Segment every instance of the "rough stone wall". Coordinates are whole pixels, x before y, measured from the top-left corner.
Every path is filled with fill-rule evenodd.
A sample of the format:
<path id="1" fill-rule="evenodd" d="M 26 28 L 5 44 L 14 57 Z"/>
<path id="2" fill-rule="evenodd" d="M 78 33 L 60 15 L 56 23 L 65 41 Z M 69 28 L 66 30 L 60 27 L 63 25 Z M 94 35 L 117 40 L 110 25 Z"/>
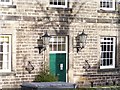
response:
<path id="1" fill-rule="evenodd" d="M 99 85 L 99 86 L 108 85 L 113 85 L 114 80 L 116 84 L 119 84 L 119 78 L 120 80 L 119 73 L 120 75 L 119 68 L 119 50 L 118 51 L 117 49 L 119 49 L 119 20 L 119 16 L 117 11 L 111 12 L 103 11 L 103 12 L 98 9 L 98 2 L 94 2 L 88 1 L 88 2 L 84 4 L 82 8 L 83 8 L 78 15 L 77 19 L 83 18 L 83 22 L 77 21 L 73 23 L 72 24 L 75 29 L 74 28 L 74 33 L 73 38 L 79 32 L 83 30 L 83 28 L 86 34 L 87 32 L 88 36 L 85 48 L 80 51 L 81 52 L 75 53 L 76 52 L 74 49 L 74 54 L 71 55 L 74 55 L 71 60 L 73 63 L 73 74 L 74 82 L 78 82 L 78 85 L 83 86 L 91 86 L 91 82 L 93 82 L 94 86 Z M 100 70 L 100 61 L 99 63 L 100 57 L 100 37 L 103 36 L 116 36 L 117 38 L 116 48 L 116 68 L 114 69 Z M 87 60 L 90 67 L 88 70 L 86 70 L 83 68 L 85 63 L 85 60 Z M 75 24 L 75 28 L 74 26 Z"/>
<path id="2" fill-rule="evenodd" d="M 37 46 L 37 40 L 39 37 L 39 35 L 41 35 L 47 30 L 50 34 L 55 35 L 69 35 L 69 58 L 68 80 L 69 82 L 73 82 L 77 83 L 81 86 L 82 85 L 86 85 L 90 86 L 90 82 L 94 82 L 94 85 L 102 85 L 106 83 L 108 81 L 112 82 L 112 80 L 120 81 L 119 72 L 119 51 L 118 49 L 116 56 L 117 54 L 116 60 L 118 63 L 116 68 L 112 70 L 100 70 L 99 67 L 100 40 L 100 36 L 117 36 L 117 47 L 119 50 L 119 27 L 120 29 L 119 22 L 119 16 L 117 13 L 113 12 L 102 12 L 98 10 L 98 3 L 97 1 L 91 2 L 93 1 L 86 1 L 83 3 L 75 4 L 75 6 L 71 12 L 71 9 L 55 9 L 47 8 L 43 4 L 43 9 L 41 4 L 34 0 L 13 0 L 13 6 L 15 5 L 16 7 L 8 7 L 0 6 L 0 14 L 1 12 L 0 19 L 0 29 L 0 34 L 11 34 L 12 36 L 12 72 L 10 73 L 1 73 L 0 76 L 0 88 L 16 88 L 20 87 L 19 85 L 26 81 L 32 81 L 37 72 L 40 70 L 43 64 L 45 59 L 49 57 L 45 56 L 46 52 L 39 53 L 38 49 L 34 48 Z M 85 48 L 84 48 L 77 53 L 75 48 L 72 47 L 75 45 L 75 35 L 76 37 L 79 32 L 82 32 L 83 28 L 88 35 L 87 42 Z M 25 66 L 26 66 L 28 61 L 32 61 L 31 62 L 35 69 L 30 74 L 25 70 Z M 83 67 L 84 65 L 86 59 L 90 65 L 90 68 L 86 71 Z"/>
<path id="3" fill-rule="evenodd" d="M 38 36 L 43 34 L 43 29 L 39 28 L 36 25 L 36 24 L 35 20 L 40 16 L 40 13 L 36 10 L 40 10 L 39 7 L 39 5 L 37 5 L 37 2 L 32 0 L 13 0 L 13 5 L 9 6 L 0 6 L 0 34 L 11 34 L 12 36 L 12 71 L 9 73 L 5 73 L 1 72 L 0 75 L 0 89 L 5 88 L 19 88 L 22 83 L 26 81 L 33 81 L 34 77 L 39 70 L 43 67 L 44 55 L 43 57 L 44 52 L 43 51 L 40 55 L 37 48 L 35 48 L 37 45 L 37 39 L 40 37 Z M 32 61 L 31 62 L 34 67 L 34 70 L 33 70 L 30 75 L 25 69 L 28 63 L 28 61 Z"/>

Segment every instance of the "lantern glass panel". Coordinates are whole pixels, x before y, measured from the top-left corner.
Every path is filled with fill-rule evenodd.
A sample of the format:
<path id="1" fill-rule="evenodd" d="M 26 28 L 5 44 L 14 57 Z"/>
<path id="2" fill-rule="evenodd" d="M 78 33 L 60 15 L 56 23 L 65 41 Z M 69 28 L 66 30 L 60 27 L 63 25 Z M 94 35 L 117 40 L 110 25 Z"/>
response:
<path id="1" fill-rule="evenodd" d="M 45 45 L 49 45 L 49 41 L 50 37 L 43 37 L 44 46 Z"/>
<path id="2" fill-rule="evenodd" d="M 81 43 L 85 43 L 86 41 L 87 35 L 84 34 L 79 36 L 80 42 Z"/>
<path id="3" fill-rule="evenodd" d="M 50 36 L 47 34 L 47 32 L 42 36 L 43 40 L 43 44 L 46 45 L 44 46 L 49 45 Z"/>

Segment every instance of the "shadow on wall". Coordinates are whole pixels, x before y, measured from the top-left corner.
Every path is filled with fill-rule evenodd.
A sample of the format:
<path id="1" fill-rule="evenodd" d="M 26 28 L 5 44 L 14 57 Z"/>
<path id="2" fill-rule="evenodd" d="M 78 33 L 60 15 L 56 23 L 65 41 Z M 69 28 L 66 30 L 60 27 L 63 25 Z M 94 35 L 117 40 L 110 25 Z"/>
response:
<path id="1" fill-rule="evenodd" d="M 95 63 L 97 64 L 92 65 L 88 59 L 87 63 L 85 59 L 85 63 L 87 64 L 83 65 L 83 68 L 85 72 L 84 74 L 78 77 L 80 79 L 77 81 L 78 87 L 85 86 L 89 86 L 87 87 L 92 86 L 90 87 L 97 86 L 107 86 L 116 85 L 120 85 L 120 24 L 119 26 L 120 22 L 120 18 L 119 20 L 120 17 L 116 19 L 119 19 L 115 21 L 118 21 L 116 22 L 112 22 L 113 26 L 110 26 L 110 29 L 112 29 L 110 32 L 111 34 L 111 31 L 115 33 L 115 34 L 109 35 L 111 36 L 113 35 L 113 37 L 116 37 L 116 41 L 118 41 L 114 44 L 116 44 L 115 49 L 116 47 L 115 56 L 115 68 L 111 69 L 100 69 L 100 62 Z M 115 25 L 117 26 L 114 28 L 113 28 L 114 26 Z M 112 19 L 110 20 L 112 21 Z M 115 36 L 116 35 L 118 36 Z"/>
<path id="2" fill-rule="evenodd" d="M 39 6 L 41 11 L 39 12 L 41 12 L 46 16 L 42 17 L 44 16 L 38 17 L 36 18 L 34 27 L 31 29 L 38 29 L 42 32 L 45 32 L 47 30 L 50 34 L 61 35 L 69 35 L 69 30 L 70 24 L 74 22 L 74 20 L 78 17 L 77 15 L 81 9 L 82 7 L 86 2 L 86 1 L 81 3 L 75 2 L 73 2 L 72 7 L 73 8 L 54 8 L 44 7 L 44 6 L 41 1 L 36 0 L 36 1 Z M 77 7 L 77 11 L 76 9 Z"/>
<path id="3" fill-rule="evenodd" d="M 45 32 L 47 29 L 51 34 L 60 35 L 69 35 L 69 30 L 70 32 L 69 28 L 71 23 L 73 23 L 76 18 L 77 17 L 78 17 L 77 15 L 81 9 L 81 8 L 86 2 L 86 1 L 80 4 L 76 2 L 73 4 L 73 8 L 71 9 L 58 9 L 58 8 L 53 10 L 48 8 L 49 9 L 45 9 L 43 5 L 37 0 L 36 1 L 38 4 L 41 10 L 45 16 L 43 17 L 38 17 L 36 18 L 34 27 L 31 28 L 34 29 L 39 29 L 39 32 Z M 83 69 L 85 69 L 85 73 L 81 76 L 80 75 L 78 82 L 76 82 L 80 85 L 92 86 L 99 85 L 99 86 L 106 85 L 116 85 L 120 83 L 117 81 L 120 81 L 119 78 L 120 74 L 119 73 L 119 68 L 111 70 L 100 70 L 98 66 L 99 64 L 100 66 L 99 62 L 96 64 L 92 66 L 88 63 L 90 62 L 86 60 L 85 62 L 85 66 L 84 64 Z M 78 4 L 79 6 L 77 8 L 79 7 L 78 11 L 74 12 L 74 10 Z M 119 48 L 119 44 L 118 42 L 118 46 Z M 119 60 L 120 56 L 119 58 L 118 56 L 118 60 Z M 119 64 L 120 66 L 120 63 L 117 61 Z M 119 56 L 119 53 L 118 55 Z M 114 74 L 115 73 L 117 74 Z"/>
<path id="4" fill-rule="evenodd" d="M 76 18 L 80 18 L 78 16 L 78 14 L 83 6 L 86 2 L 87 0 L 81 3 L 77 2 L 73 2 L 72 7 L 73 8 L 51 8 L 47 7 L 47 8 L 38 0 L 36 0 L 37 5 L 38 5 L 40 10 L 39 10 L 41 14 L 42 12 L 43 16 L 36 17 L 35 22 L 34 20 L 34 25 L 31 25 L 33 26 L 29 28 L 32 29 L 33 33 L 34 32 L 38 30 L 38 36 L 40 35 L 41 37 L 43 33 L 47 31 L 50 35 L 58 35 L 56 36 L 61 35 L 70 35 L 70 24 L 74 22 L 74 21 L 77 22 L 83 21 L 83 19 L 80 20 Z"/>
<path id="5" fill-rule="evenodd" d="M 80 87 L 84 86 L 88 87 L 99 86 L 107 86 L 120 85 L 120 73 L 119 68 L 111 69 L 100 69 L 100 67 L 98 67 L 100 64 L 100 62 L 99 62 L 96 64 L 92 66 L 89 64 L 89 61 L 85 60 L 85 64 L 83 66 L 84 71 L 85 69 L 85 73 L 83 75 L 79 76 L 79 78 L 77 82 L 77 86 Z"/>

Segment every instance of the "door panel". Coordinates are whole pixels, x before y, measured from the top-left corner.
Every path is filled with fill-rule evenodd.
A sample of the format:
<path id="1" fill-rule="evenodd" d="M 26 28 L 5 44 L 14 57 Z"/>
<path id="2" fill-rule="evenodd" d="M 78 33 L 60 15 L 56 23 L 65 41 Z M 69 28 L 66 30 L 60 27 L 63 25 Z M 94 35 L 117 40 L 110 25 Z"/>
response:
<path id="1" fill-rule="evenodd" d="M 56 55 L 54 54 L 50 54 L 50 73 L 56 76 L 55 73 L 56 75 Z"/>
<path id="2" fill-rule="evenodd" d="M 53 75 L 57 76 L 59 81 L 66 81 L 66 53 L 56 53 L 54 54 L 50 54 L 50 71 Z"/>

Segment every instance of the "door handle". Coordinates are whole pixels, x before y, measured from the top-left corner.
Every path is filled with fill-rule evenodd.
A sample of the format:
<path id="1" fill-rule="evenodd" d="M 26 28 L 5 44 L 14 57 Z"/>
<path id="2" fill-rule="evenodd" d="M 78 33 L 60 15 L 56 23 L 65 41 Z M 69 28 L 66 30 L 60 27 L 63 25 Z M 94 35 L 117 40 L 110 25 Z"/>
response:
<path id="1" fill-rule="evenodd" d="M 60 66 L 60 70 L 63 70 L 63 63 L 61 63 Z"/>

